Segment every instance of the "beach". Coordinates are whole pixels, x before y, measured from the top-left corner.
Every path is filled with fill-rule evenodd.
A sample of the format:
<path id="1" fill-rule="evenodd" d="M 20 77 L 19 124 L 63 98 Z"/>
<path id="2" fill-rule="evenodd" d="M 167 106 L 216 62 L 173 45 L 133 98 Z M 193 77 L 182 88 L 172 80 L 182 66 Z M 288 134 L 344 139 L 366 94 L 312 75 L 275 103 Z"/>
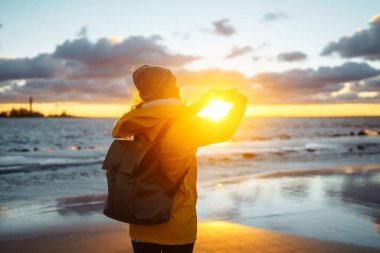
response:
<path id="1" fill-rule="evenodd" d="M 231 252 L 261 252 L 263 248 L 270 252 L 306 252 L 376 252 L 380 251 L 380 137 L 357 135 L 363 129 L 377 129 L 380 118 L 339 119 L 264 119 L 246 120 L 230 142 L 200 148 L 198 152 L 198 206 L 199 234 L 194 252 Z M 101 165 L 108 146 L 112 140 L 109 135 L 114 119 L 10 119 L 0 123 L 1 141 L 7 145 L 0 146 L 0 252 L 112 252 L 131 252 L 127 225 L 107 218 L 102 213 L 106 196 L 106 180 Z M 238 243 L 232 238 L 239 238 Z"/>
<path id="2" fill-rule="evenodd" d="M 198 235 L 194 250 L 194 252 L 243 252 L 271 252 L 276 253 L 299 252 L 321 253 L 324 252 L 358 252 L 367 253 L 378 252 L 379 249 L 334 242 L 298 237 L 276 232 L 244 226 L 238 224 L 227 222 L 207 222 L 198 224 Z M 75 227 L 61 231 L 51 231 L 23 238 L 19 238 L 0 242 L 0 246 L 3 252 L 33 252 L 43 253 L 51 252 L 62 253 L 69 252 L 73 253 L 86 252 L 100 253 L 107 252 L 113 253 L 126 252 L 133 253 L 131 243 L 128 237 L 128 231 L 125 225 L 117 224 L 105 226 L 99 226 Z"/>

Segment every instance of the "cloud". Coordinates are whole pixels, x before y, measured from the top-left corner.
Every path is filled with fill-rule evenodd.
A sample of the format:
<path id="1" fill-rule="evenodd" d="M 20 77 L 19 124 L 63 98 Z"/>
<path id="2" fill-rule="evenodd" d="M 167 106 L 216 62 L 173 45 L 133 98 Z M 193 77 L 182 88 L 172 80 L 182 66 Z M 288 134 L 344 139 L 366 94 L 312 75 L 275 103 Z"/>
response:
<path id="1" fill-rule="evenodd" d="M 274 103 L 289 102 L 293 103 L 302 102 L 336 102 L 337 98 L 331 97 L 331 94 L 340 90 L 344 87 L 344 83 L 348 82 L 364 80 L 370 78 L 380 75 L 380 70 L 374 68 L 365 63 L 348 62 L 340 66 L 334 67 L 321 67 L 315 70 L 313 69 L 295 69 L 279 73 L 274 72 L 260 73 L 252 77 L 250 81 L 259 86 L 257 90 L 267 103 Z"/>
<path id="2" fill-rule="evenodd" d="M 336 92 L 331 93 L 335 100 L 347 102 L 355 102 L 376 103 L 380 102 L 380 76 L 376 76 L 378 77 L 371 78 L 364 80 L 346 83 L 344 84 L 343 88 Z"/>
<path id="3" fill-rule="evenodd" d="M 350 36 L 345 36 L 341 38 L 336 42 L 331 42 L 322 50 L 321 55 L 326 56 L 335 53 L 339 54 L 342 58 L 348 58 L 361 57 L 370 60 L 380 60 L 380 14 L 379 14 L 371 18 L 368 29 L 363 29 L 359 30 Z"/>
<path id="4" fill-rule="evenodd" d="M 88 30 L 87 26 L 83 26 L 80 30 L 77 35 L 80 37 L 87 37 L 88 31 Z"/>
<path id="5" fill-rule="evenodd" d="M 0 81 L 10 80 L 40 78 L 93 79 L 103 79 L 116 78 L 127 75 L 131 66 L 137 66 L 143 64 L 155 64 L 170 67 L 180 67 L 198 58 L 198 57 L 171 52 L 164 46 L 158 43 L 159 38 L 156 36 L 146 38 L 146 37 L 137 36 L 135 37 L 130 37 L 121 41 L 117 41 L 107 38 L 102 38 L 95 42 L 92 42 L 86 38 L 79 38 L 71 41 L 67 40 L 62 44 L 57 46 L 54 52 L 50 54 L 41 54 L 33 58 L 0 59 Z"/>
<path id="6" fill-rule="evenodd" d="M 249 46 L 244 46 L 246 47 L 236 47 L 232 48 L 230 53 L 223 58 L 228 59 L 232 59 L 237 57 L 240 56 L 244 55 L 252 51 L 253 49 L 253 48 Z"/>
<path id="7" fill-rule="evenodd" d="M 130 75 L 129 66 L 136 66 L 143 63 L 163 65 L 174 69 L 184 93 L 190 97 L 198 98 L 201 93 L 212 88 L 225 89 L 237 88 L 250 98 L 253 103 L 303 103 L 318 102 L 316 103 L 343 101 L 358 101 L 367 102 L 364 98 L 372 94 L 367 92 L 378 92 L 380 71 L 365 63 L 348 62 L 340 66 L 332 67 L 321 67 L 317 69 L 295 69 L 279 73 L 273 72 L 259 73 L 250 78 L 238 71 L 231 70 L 213 69 L 194 71 L 187 70 L 183 67 L 198 57 L 172 52 L 160 42 L 160 38 L 156 36 L 151 37 L 133 36 L 122 40 L 103 38 L 93 42 L 83 37 L 72 40 L 68 40 L 56 47 L 55 51 L 49 54 L 41 54 L 33 58 L 0 59 L 0 102 L 24 102 L 28 96 L 33 96 L 37 101 L 44 102 L 74 101 L 81 102 L 115 103 L 128 101 L 130 92 L 133 88 Z M 247 46 L 233 49 L 229 54 L 232 58 L 255 50 Z M 350 94 L 344 91 L 348 81 L 351 86 Z M 373 97 L 371 102 L 380 98 Z"/>
<path id="8" fill-rule="evenodd" d="M 21 85 L 14 81 L 8 81 L 6 86 L 2 87 L 6 92 L 0 92 L 0 101 L 5 102 L 25 102 L 25 97 L 32 96 L 39 102 L 66 102 L 70 101 L 91 102 L 109 102 L 114 103 L 127 101 L 129 97 L 128 95 L 132 89 L 132 86 L 128 84 L 125 79 L 101 80 L 79 80 L 57 79 L 34 79 L 30 80 L 27 80 Z"/>
<path id="9" fill-rule="evenodd" d="M 380 92 L 380 77 L 377 77 L 379 78 L 368 80 L 367 82 L 366 80 L 364 84 L 365 88 L 361 91 L 373 91 Z"/>
<path id="10" fill-rule="evenodd" d="M 379 92 L 380 94 L 380 76 L 375 76 L 377 77 L 366 79 L 368 80 L 352 82 L 351 85 L 350 83 L 352 89 L 359 92 Z"/>
<path id="11" fill-rule="evenodd" d="M 335 67 L 321 67 L 317 69 L 297 69 L 281 72 L 273 72 L 259 73 L 250 78 L 238 71 L 217 69 L 211 69 L 192 71 L 182 68 L 175 71 L 184 98 L 190 101 L 194 101 L 199 98 L 201 94 L 213 88 L 220 89 L 231 89 L 236 88 L 249 98 L 250 103 L 259 104 L 308 103 L 367 102 L 380 102 L 380 96 L 372 92 L 380 92 L 380 71 L 364 63 L 349 62 Z M 23 81 L 6 81 L 0 83 L 0 102 L 24 102 L 26 97 L 33 96 L 38 101 L 44 102 L 71 101 L 107 103 L 108 102 L 116 103 L 127 102 L 133 87 L 130 75 L 111 79 L 86 78 L 82 79 L 55 78 L 49 79 L 31 79 Z"/>
<path id="12" fill-rule="evenodd" d="M 36 57 L 32 58 L 4 59 L 0 59 L 0 81 L 16 79 L 39 78 L 52 78 L 55 74 L 57 70 L 58 66 L 58 62 L 52 57 L 48 54 L 41 54 Z"/>
<path id="13" fill-rule="evenodd" d="M 181 66 L 199 58 L 197 57 L 171 53 L 165 46 L 158 44 L 159 37 L 155 36 L 148 37 L 148 38 L 140 36 L 133 36 L 119 42 L 115 42 L 108 38 L 102 38 L 94 43 L 85 38 L 81 38 L 71 41 L 67 40 L 61 45 L 57 46 L 53 56 L 63 59 L 72 60 L 84 63 L 88 65 L 107 66 L 124 66 L 122 67 L 149 63 L 150 64 L 158 64 L 166 66 Z"/>
<path id="14" fill-rule="evenodd" d="M 135 36 L 120 40 L 102 38 L 93 42 L 84 37 L 73 40 L 68 40 L 57 46 L 54 52 L 49 54 L 41 54 L 33 58 L 0 59 L 0 102 L 18 102 L 25 101 L 25 97 L 32 95 L 39 101 L 78 101 L 109 102 L 126 101 L 128 95 L 125 90 L 131 89 L 130 68 L 142 64 L 155 64 L 168 67 L 180 68 L 198 57 L 171 52 L 168 48 L 159 43 L 160 38 L 156 36 L 146 37 Z"/>
<path id="15" fill-rule="evenodd" d="M 270 12 L 266 13 L 262 19 L 263 22 L 269 22 L 277 20 L 286 19 L 290 18 L 290 16 L 286 13 L 279 11 L 275 12 Z"/>
<path id="16" fill-rule="evenodd" d="M 219 35 L 226 36 L 230 36 L 234 34 L 236 32 L 234 27 L 228 24 L 230 20 L 226 18 L 224 19 L 223 19 L 213 22 L 214 29 L 214 33 Z"/>
<path id="17" fill-rule="evenodd" d="M 307 57 L 308 56 L 304 53 L 299 51 L 295 51 L 293 52 L 286 52 L 282 53 L 277 56 L 277 60 L 283 62 L 289 62 L 302 61 L 306 59 Z"/>
<path id="18" fill-rule="evenodd" d="M 238 71 L 215 69 L 210 69 L 198 71 L 194 71 L 182 70 L 176 73 L 179 83 L 183 92 L 190 100 L 198 98 L 204 92 L 212 88 L 221 89 L 231 89 L 236 88 L 249 97 L 250 103 L 257 104 L 263 104 L 322 103 L 357 102 L 367 103 L 368 102 L 380 101 L 380 97 L 368 99 L 358 96 L 364 91 L 370 91 L 369 86 L 361 91 L 357 90 L 353 90 L 346 92 L 343 90 L 348 83 L 365 82 L 374 78 L 380 77 L 380 70 L 376 69 L 365 63 L 348 62 L 339 66 L 333 67 L 322 67 L 315 69 L 295 69 L 278 73 L 274 72 L 259 73 L 250 78 Z"/>
<path id="19" fill-rule="evenodd" d="M 27 80 L 20 83 L 19 81 L 9 81 L 3 82 L 4 86 L 0 88 L 7 92 L 0 92 L 0 101 L 5 102 L 24 102 L 26 97 L 33 96 L 36 101 L 43 102 L 69 101 L 114 103 L 123 102 L 127 102 L 130 94 L 134 87 L 130 75 L 126 78 L 120 78 L 103 80 L 97 79 L 69 79 L 57 78 L 48 80 L 46 79 L 39 79 Z M 200 94 L 213 88 L 222 89 L 228 89 L 237 88 L 249 96 L 250 94 L 250 83 L 247 77 L 237 71 L 229 71 L 218 69 L 211 69 L 196 71 L 182 69 L 175 72 L 180 86 L 185 98 L 192 100 L 198 99 Z"/>

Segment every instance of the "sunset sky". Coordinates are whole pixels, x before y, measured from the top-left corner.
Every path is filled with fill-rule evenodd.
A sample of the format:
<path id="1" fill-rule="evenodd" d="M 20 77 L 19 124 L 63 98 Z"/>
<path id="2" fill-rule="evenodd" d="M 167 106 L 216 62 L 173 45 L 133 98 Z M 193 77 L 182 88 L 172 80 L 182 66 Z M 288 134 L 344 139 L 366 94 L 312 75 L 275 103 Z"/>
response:
<path id="1" fill-rule="evenodd" d="M 261 116 L 319 116 L 380 115 L 380 0 L 335 0 L 305 1 L 301 0 L 273 1 L 245 0 L 225 1 L 148 1 L 144 0 L 136 1 L 82 1 L 68 0 L 64 1 L 32 0 L 25 1 L 1 0 L 0 5 L 0 111 L 25 106 L 30 95 L 35 102 L 34 108 L 46 114 L 66 112 L 77 116 L 116 117 L 129 109 L 133 87 L 130 76 L 132 69 L 142 64 L 161 65 L 172 69 L 177 76 L 184 100 L 188 103 L 196 101 L 203 93 L 212 88 L 237 88 L 248 96 L 249 108 L 246 114 Z"/>

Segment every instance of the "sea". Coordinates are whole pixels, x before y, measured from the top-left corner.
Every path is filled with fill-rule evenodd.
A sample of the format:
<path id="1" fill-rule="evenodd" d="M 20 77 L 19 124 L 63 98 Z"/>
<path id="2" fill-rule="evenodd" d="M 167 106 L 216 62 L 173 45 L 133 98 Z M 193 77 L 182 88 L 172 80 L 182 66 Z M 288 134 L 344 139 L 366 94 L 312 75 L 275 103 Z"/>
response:
<path id="1" fill-rule="evenodd" d="M 363 117 L 261 118 L 247 117 L 229 141 L 199 148 L 197 153 L 198 165 L 198 195 L 197 211 L 199 221 L 224 220 L 285 233 L 380 248 L 380 117 Z M 78 224 L 108 223 L 114 222 L 102 215 L 107 186 L 102 164 L 108 148 L 112 141 L 111 132 L 116 119 L 105 118 L 0 118 L 0 241 L 11 237 L 26 236 L 32 233 Z"/>

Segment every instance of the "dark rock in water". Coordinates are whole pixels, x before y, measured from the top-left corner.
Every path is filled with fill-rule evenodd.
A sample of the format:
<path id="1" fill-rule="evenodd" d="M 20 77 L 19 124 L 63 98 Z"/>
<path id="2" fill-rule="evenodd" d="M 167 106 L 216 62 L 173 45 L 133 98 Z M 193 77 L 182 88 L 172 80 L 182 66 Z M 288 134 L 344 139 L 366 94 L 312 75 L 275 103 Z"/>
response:
<path id="1" fill-rule="evenodd" d="M 353 152 L 353 148 L 349 148 L 349 152 Z"/>
<path id="2" fill-rule="evenodd" d="M 38 151 L 39 150 L 36 146 L 35 148 L 34 146 L 33 151 Z"/>
<path id="3" fill-rule="evenodd" d="M 266 138 L 258 136 L 254 136 L 250 138 L 252 139 L 250 140 L 259 141 L 266 141 L 269 139 L 267 138 Z"/>
<path id="4" fill-rule="evenodd" d="M 363 145 L 357 145 L 357 149 L 360 150 L 364 150 L 367 148 Z"/>
<path id="5" fill-rule="evenodd" d="M 242 157 L 249 159 L 247 158 L 253 158 L 257 156 L 255 153 L 249 152 L 244 152 L 246 153 L 242 153 Z"/>
<path id="6" fill-rule="evenodd" d="M 228 157 L 223 157 L 218 160 L 226 162 L 232 160 Z"/>
<path id="7" fill-rule="evenodd" d="M 81 150 L 83 148 L 81 146 L 77 146 L 77 150 Z"/>
<path id="8" fill-rule="evenodd" d="M 356 134 L 353 132 L 349 133 L 351 134 L 341 133 L 333 134 L 332 137 L 338 137 L 351 136 L 349 135 L 353 136 Z"/>
<path id="9" fill-rule="evenodd" d="M 284 140 L 290 139 L 290 136 L 286 134 L 280 134 L 279 137 L 279 139 Z"/>
<path id="10" fill-rule="evenodd" d="M 305 149 L 309 152 L 315 152 L 316 150 L 317 149 L 307 148 Z"/>
<path id="11" fill-rule="evenodd" d="M 372 130 L 368 129 L 365 129 L 358 132 L 359 137 L 360 136 L 375 136 L 379 134 L 377 131 Z"/>
<path id="12" fill-rule="evenodd" d="M 26 148 L 13 148 L 15 149 L 10 149 L 7 151 L 12 152 L 29 152 L 30 150 Z"/>
<path id="13" fill-rule="evenodd" d="M 229 157 L 208 157 L 208 161 L 211 163 L 220 162 L 227 162 L 231 160 Z"/>

